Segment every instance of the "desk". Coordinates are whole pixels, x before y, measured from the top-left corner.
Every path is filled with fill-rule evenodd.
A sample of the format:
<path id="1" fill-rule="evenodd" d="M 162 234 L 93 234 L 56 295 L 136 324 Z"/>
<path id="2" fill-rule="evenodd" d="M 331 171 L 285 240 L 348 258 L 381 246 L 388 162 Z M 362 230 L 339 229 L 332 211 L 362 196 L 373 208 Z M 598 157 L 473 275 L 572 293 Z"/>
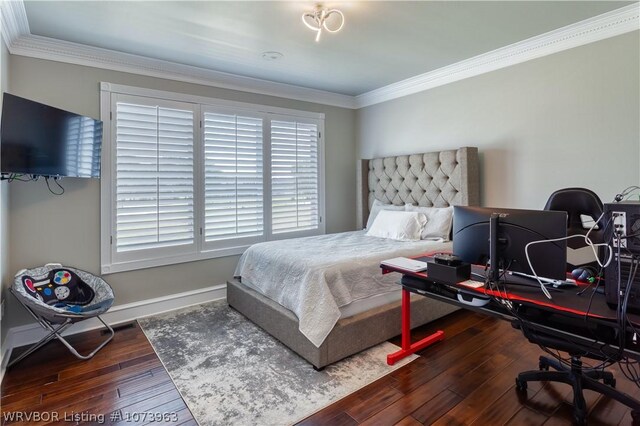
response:
<path id="1" fill-rule="evenodd" d="M 576 294 L 589 284 L 580 284 L 578 289 L 574 288 L 551 292 L 552 300 L 546 298 L 535 281 L 533 286 L 515 285 L 526 283 L 526 279 L 514 278 L 514 285 L 508 285 L 501 292 L 479 288 L 475 289 L 461 284 L 437 282 L 430 279 L 427 273 L 409 271 L 398 268 L 381 265 L 383 273 L 397 272 L 403 274 L 400 283 L 402 287 L 402 349 L 388 356 L 387 362 L 391 365 L 399 360 L 444 338 L 444 333 L 440 331 L 424 339 L 412 344 L 410 333 L 410 294 L 414 293 L 481 313 L 491 315 L 511 322 L 514 327 L 521 329 L 527 338 L 533 342 L 532 336 L 552 339 L 571 348 L 577 347 L 589 354 L 596 353 L 616 359 L 621 353 L 624 357 L 640 360 L 640 338 L 627 326 L 624 348 L 619 348 L 619 328 L 616 318 L 616 311 L 609 308 L 603 294 L 586 291 L 580 296 Z M 595 379 L 604 380 L 604 384 L 583 383 L 584 388 L 598 391 L 618 400 L 635 411 L 634 418 L 640 411 L 640 403 L 627 395 L 614 391 L 615 381 L 609 372 L 609 376 L 599 375 Z M 472 306 L 458 300 L 457 296 L 460 290 L 481 296 L 492 296 L 492 300 L 484 306 Z M 584 400 L 577 397 L 574 392 L 574 402 L 578 423 L 585 421 L 586 411 Z M 531 371 L 519 375 L 516 381 L 520 390 L 526 390 L 526 381 L 535 380 Z M 629 321 L 640 331 L 640 316 L 629 313 Z M 472 271 L 478 274 L 484 274 L 484 267 L 473 267 Z M 503 300 L 507 300 L 516 308 L 511 310 L 504 307 Z M 429 256 L 418 256 L 416 260 L 431 261 Z M 541 359 L 540 369 L 548 368 Z M 526 328 L 521 320 L 526 320 Z M 517 317 L 512 313 L 517 311 Z"/>

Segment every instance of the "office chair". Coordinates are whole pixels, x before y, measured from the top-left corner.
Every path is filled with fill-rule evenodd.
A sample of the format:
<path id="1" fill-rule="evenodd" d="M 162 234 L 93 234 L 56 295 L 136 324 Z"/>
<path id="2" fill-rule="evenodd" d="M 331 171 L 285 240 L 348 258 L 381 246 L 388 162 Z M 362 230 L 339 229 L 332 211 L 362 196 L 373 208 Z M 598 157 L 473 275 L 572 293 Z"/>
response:
<path id="1" fill-rule="evenodd" d="M 521 330 L 527 339 L 532 343 L 568 353 L 570 357 L 570 363 L 562 363 L 557 359 L 544 356 L 539 357 L 539 370 L 521 372 L 516 379 L 516 388 L 520 391 L 526 391 L 528 381 L 542 381 L 559 382 L 569 384 L 573 389 L 574 421 L 579 425 L 586 425 L 587 409 L 583 393 L 586 388 L 618 401 L 631 408 L 634 422 L 640 421 L 640 404 L 630 396 L 615 389 L 616 380 L 611 372 L 583 367 L 582 357 L 602 361 L 606 359 L 620 360 L 621 354 L 612 350 L 607 351 L 599 344 L 588 345 L 561 339 L 548 333 L 543 329 L 536 329 L 514 321 L 513 326 Z M 568 215 L 567 235 L 586 234 L 594 222 L 598 221 L 598 227 L 591 232 L 590 239 L 595 243 L 602 243 L 604 239 L 604 222 L 600 220 L 603 210 L 603 205 L 599 197 L 592 191 L 582 188 L 566 188 L 554 192 L 547 201 L 544 210 L 566 211 Z M 575 238 L 567 240 L 567 246 L 572 249 L 586 247 L 584 240 Z M 593 222 L 583 226 L 582 215 L 591 217 Z M 585 263 L 572 264 L 568 263 L 568 271 Z"/>
<path id="2" fill-rule="evenodd" d="M 599 369 L 584 368 L 581 358 L 584 357 L 601 361 L 605 360 L 604 354 L 609 359 L 620 359 L 620 354 L 611 350 L 604 349 L 602 345 L 595 343 L 591 346 L 579 344 L 562 339 L 544 332 L 544 330 L 523 329 L 519 323 L 512 323 L 514 328 L 521 329 L 526 338 L 532 343 L 544 346 L 548 348 L 566 352 L 571 356 L 570 366 L 557 360 L 543 356 L 539 357 L 539 370 L 526 371 L 519 374 L 516 379 L 516 389 L 521 392 L 526 391 L 528 381 L 542 381 L 559 382 L 569 384 L 573 389 L 574 422 L 578 425 L 586 425 L 587 408 L 583 393 L 585 389 L 599 393 L 630 407 L 634 424 L 640 421 L 640 404 L 632 397 L 615 389 L 616 381 L 612 373 Z"/>
<path id="3" fill-rule="evenodd" d="M 551 194 L 543 210 L 550 210 L 563 211 L 568 214 L 567 231 L 567 235 L 571 235 L 586 234 L 591 227 L 601 216 L 603 212 L 603 204 L 597 194 L 590 190 L 585 188 L 567 188 L 558 190 Z M 570 271 L 579 266 L 598 266 L 593 260 L 593 254 L 586 253 L 586 261 L 580 258 L 585 256 L 572 251 L 586 247 L 584 240 L 577 238 L 567 240 L 567 245 L 569 249 L 568 256 L 568 265 L 567 270 Z M 590 233 L 589 237 L 593 243 L 602 243 L 604 240 L 604 222 L 601 218 L 597 225 L 597 228 Z M 592 218 L 592 222 L 583 224 L 582 216 L 587 216 Z"/>

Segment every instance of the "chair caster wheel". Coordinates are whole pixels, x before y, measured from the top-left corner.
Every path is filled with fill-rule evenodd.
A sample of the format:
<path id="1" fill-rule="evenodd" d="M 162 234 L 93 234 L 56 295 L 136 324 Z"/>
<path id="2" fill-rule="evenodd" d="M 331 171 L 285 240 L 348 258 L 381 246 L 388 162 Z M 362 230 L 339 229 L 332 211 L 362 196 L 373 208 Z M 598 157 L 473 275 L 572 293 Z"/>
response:
<path id="1" fill-rule="evenodd" d="M 546 364 L 542 362 L 539 362 L 539 370 L 542 371 L 547 371 L 549 370 L 549 366 Z"/>
<path id="2" fill-rule="evenodd" d="M 526 391 L 527 389 L 527 382 L 519 379 L 520 378 L 516 378 L 515 380 L 516 384 L 516 390 L 522 392 Z"/>

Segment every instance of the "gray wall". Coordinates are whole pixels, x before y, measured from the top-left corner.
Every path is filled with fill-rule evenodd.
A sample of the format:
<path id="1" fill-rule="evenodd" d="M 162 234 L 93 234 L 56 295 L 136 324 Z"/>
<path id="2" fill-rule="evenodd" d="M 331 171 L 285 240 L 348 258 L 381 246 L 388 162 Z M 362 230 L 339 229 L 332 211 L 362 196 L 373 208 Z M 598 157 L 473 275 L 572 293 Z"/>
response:
<path id="1" fill-rule="evenodd" d="M 9 194 L 6 182 L 0 182 L 0 299 L 4 300 L 8 295 L 7 289 L 9 284 L 11 275 L 9 271 L 8 258 L 9 247 L 8 210 Z M 8 87 L 9 74 L 8 70 L 9 64 L 9 54 L 6 45 L 0 36 L 0 112 L 2 109 L 2 93 L 9 90 Z M 0 328 L 0 342 L 4 343 L 7 332 L 6 321 L 2 321 Z M 0 359 L 4 354 L 0 352 Z"/>
<path id="2" fill-rule="evenodd" d="M 542 208 L 550 194 L 558 188 L 576 186 L 591 188 L 605 201 L 610 201 L 617 192 L 627 186 L 640 184 L 640 105 L 639 35 L 638 31 L 566 51 L 405 97 L 361 109 L 357 114 L 358 155 L 363 158 L 421 152 L 466 146 L 478 146 L 481 154 L 481 187 L 484 205 L 500 207 Z"/>
<path id="3" fill-rule="evenodd" d="M 154 78 L 12 55 L 10 65 L 12 93 L 99 119 L 99 82 L 103 81 L 134 86 L 325 113 L 325 153 L 328 172 L 326 176 L 326 228 L 329 233 L 355 229 L 355 189 L 352 183 L 355 160 L 355 112 L 352 110 Z M 100 192 L 98 180 L 64 179 L 62 183 L 66 191 L 63 196 L 53 196 L 47 190 L 44 182 L 13 182 L 10 186 L 10 271 L 56 261 L 96 273 L 100 271 Z M 232 256 L 209 260 L 108 275 L 106 279 L 114 288 L 118 305 L 224 283 L 232 276 L 238 257 Z M 15 326 L 28 320 L 13 303 L 9 311 L 9 326 Z"/>
<path id="4" fill-rule="evenodd" d="M 607 201 L 622 187 L 640 182 L 639 33 L 635 32 L 381 104 L 355 111 L 283 99 L 17 56 L 9 56 L 10 92 L 94 117 L 99 117 L 99 82 L 103 81 L 326 113 L 327 211 L 327 232 L 337 232 L 355 229 L 355 208 L 354 167 L 356 159 L 444 149 L 467 145 L 479 146 L 481 151 L 483 201 L 485 205 L 540 208 L 552 191 L 560 187 L 578 185 L 592 188 Z M 94 272 L 99 272 L 99 184 L 96 180 L 63 180 L 67 192 L 61 198 L 49 194 L 43 183 L 11 183 L 9 213 L 10 241 L 1 248 L 11 247 L 8 272 L 56 260 Z M 231 276 L 237 256 L 110 275 L 106 277 L 114 287 L 120 304 L 147 299 L 222 283 Z M 12 304 L 8 304 L 8 327 L 26 322 L 26 317 Z"/>

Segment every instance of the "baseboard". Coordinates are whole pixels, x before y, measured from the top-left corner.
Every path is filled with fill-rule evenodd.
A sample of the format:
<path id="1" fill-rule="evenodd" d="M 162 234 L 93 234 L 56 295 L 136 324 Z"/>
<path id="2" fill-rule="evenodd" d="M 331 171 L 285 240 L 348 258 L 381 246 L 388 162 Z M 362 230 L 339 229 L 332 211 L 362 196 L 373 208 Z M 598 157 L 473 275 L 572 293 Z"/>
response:
<path id="1" fill-rule="evenodd" d="M 222 284 L 205 288 L 132 303 L 114 306 L 105 314 L 101 316 L 108 324 L 114 325 L 135 320 L 144 317 L 216 300 L 226 298 L 226 284 Z M 35 343 L 47 334 L 37 322 L 25 325 L 14 327 L 9 330 L 0 350 L 0 384 L 13 349 L 18 347 Z M 63 335 L 71 335 L 102 327 L 101 323 L 97 319 L 94 318 L 74 324 Z"/>

